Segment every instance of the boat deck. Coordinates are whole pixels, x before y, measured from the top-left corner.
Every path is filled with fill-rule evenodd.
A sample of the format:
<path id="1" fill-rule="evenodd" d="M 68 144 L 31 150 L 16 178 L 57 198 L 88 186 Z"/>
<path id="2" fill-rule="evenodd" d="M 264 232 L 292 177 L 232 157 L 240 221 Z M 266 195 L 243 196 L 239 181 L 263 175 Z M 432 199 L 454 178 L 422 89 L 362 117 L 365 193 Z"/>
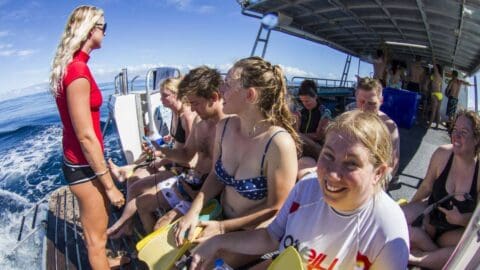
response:
<path id="1" fill-rule="evenodd" d="M 50 198 L 49 203 L 49 210 L 47 216 L 47 230 L 45 242 L 45 255 L 44 257 L 45 269 L 52 270 L 62 269 L 73 270 L 91 269 L 88 261 L 88 257 L 85 245 L 83 239 L 83 233 L 79 217 L 78 203 L 76 199 L 70 191 L 68 187 L 62 187 L 55 191 Z M 117 240 L 113 240 L 109 239 L 107 245 L 107 254 L 112 256 L 126 254 L 134 254 L 135 247 L 138 237 L 130 236 Z M 120 267 L 117 269 L 147 269 L 137 260 L 132 258 L 129 264 Z M 119 211 L 111 209 L 111 215 L 110 220 L 116 220 L 119 215 Z"/>
<path id="2" fill-rule="evenodd" d="M 441 145 L 451 143 L 446 128 L 440 125 L 440 129 L 426 129 L 423 121 L 419 120 L 417 124 L 410 129 L 406 129 L 400 128 L 400 162 L 398 172 L 400 188 L 396 190 L 390 190 L 389 194 L 396 200 L 403 198 L 407 199 L 409 201 L 413 196 L 425 176 L 429 165 L 430 159 L 434 151 Z"/>
<path id="3" fill-rule="evenodd" d="M 83 236 L 79 218 L 77 201 L 66 186 L 56 191 L 52 196 L 49 202 L 48 223 L 46 239 L 46 269 L 90 269 L 87 255 L 83 240 Z M 410 200 L 424 177 L 432 154 L 439 145 L 449 143 L 449 138 L 446 129 L 426 129 L 423 122 L 420 121 L 410 129 L 400 129 L 401 151 L 399 170 L 399 176 L 400 188 L 389 192 L 395 200 L 402 198 Z M 109 240 L 107 246 L 108 252 L 114 254 L 122 253 L 135 254 L 135 243 L 140 239 L 134 235 L 117 240 Z M 145 267 L 137 260 L 133 258 L 131 263 L 119 269 L 142 269 Z M 112 214 L 110 222 L 118 218 L 121 212 L 112 209 Z"/>

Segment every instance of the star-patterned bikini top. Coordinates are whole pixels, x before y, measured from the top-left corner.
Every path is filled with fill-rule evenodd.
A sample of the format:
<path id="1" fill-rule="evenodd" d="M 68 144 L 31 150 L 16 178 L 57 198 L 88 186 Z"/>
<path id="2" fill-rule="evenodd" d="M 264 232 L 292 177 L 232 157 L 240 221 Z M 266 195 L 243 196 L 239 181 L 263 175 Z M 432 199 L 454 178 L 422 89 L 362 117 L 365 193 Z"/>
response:
<path id="1" fill-rule="evenodd" d="M 219 181 L 226 185 L 234 188 L 239 194 L 248 199 L 253 200 L 261 200 L 267 196 L 267 179 L 263 170 L 265 157 L 272 139 L 280 132 L 286 132 L 283 130 L 277 131 L 270 138 L 267 143 L 264 151 L 261 163 L 261 171 L 260 176 L 251 178 L 243 179 L 236 179 L 227 172 L 224 167 L 222 161 L 222 145 L 225 132 L 228 122 L 231 118 L 228 118 L 225 123 L 222 134 L 221 139 L 220 151 L 220 155 L 215 165 L 215 172 Z"/>

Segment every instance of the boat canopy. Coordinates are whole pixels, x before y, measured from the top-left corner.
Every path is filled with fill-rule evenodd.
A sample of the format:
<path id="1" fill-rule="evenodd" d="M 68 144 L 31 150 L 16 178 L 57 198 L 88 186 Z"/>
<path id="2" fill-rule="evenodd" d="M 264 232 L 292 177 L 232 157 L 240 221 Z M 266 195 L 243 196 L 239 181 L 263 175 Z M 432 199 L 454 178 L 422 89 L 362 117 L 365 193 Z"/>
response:
<path id="1" fill-rule="evenodd" d="M 457 69 L 470 76 L 477 72 L 480 67 L 480 2 L 476 0 L 322 0 L 236 0 L 241 6 L 244 15 L 260 18 L 270 13 L 275 13 L 279 19 L 279 24 L 273 29 L 292 35 L 323 44 L 371 63 L 376 54 L 376 50 L 386 46 L 394 59 L 412 59 L 417 55 L 430 62 L 433 56 L 439 64 Z"/>

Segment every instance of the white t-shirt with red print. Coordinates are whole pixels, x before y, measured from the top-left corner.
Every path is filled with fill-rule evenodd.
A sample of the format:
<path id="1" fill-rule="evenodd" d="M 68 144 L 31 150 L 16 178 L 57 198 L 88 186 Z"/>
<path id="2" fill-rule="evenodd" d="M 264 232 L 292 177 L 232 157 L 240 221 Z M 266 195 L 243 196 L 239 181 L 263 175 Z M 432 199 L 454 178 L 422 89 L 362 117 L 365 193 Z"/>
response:
<path id="1" fill-rule="evenodd" d="M 316 177 L 300 181 L 290 193 L 288 198 L 276 218 L 268 228 L 269 234 L 280 242 L 280 251 L 291 245 L 298 250 L 308 270 L 315 269 L 369 269 L 373 263 L 376 269 L 406 269 L 409 255 L 409 241 L 407 224 L 403 213 L 399 206 L 383 191 L 376 194 L 374 198 L 360 208 L 350 213 L 340 213 L 331 208 L 323 199 L 323 194 L 319 183 Z"/>

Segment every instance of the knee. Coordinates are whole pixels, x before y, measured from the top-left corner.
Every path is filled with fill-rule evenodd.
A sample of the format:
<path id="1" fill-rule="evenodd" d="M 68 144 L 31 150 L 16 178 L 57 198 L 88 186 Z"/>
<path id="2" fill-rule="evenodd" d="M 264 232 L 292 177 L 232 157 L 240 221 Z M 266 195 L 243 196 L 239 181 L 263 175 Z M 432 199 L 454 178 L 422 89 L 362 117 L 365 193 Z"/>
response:
<path id="1" fill-rule="evenodd" d="M 138 212 L 141 213 L 150 212 L 150 211 L 152 207 L 150 197 L 154 195 L 148 194 L 140 194 L 136 199 L 136 203 Z"/>
<path id="2" fill-rule="evenodd" d="M 105 254 L 106 245 L 107 241 L 107 235 L 105 230 L 104 232 L 100 233 L 85 233 L 85 244 L 87 249 L 89 253 L 97 254 Z"/>

